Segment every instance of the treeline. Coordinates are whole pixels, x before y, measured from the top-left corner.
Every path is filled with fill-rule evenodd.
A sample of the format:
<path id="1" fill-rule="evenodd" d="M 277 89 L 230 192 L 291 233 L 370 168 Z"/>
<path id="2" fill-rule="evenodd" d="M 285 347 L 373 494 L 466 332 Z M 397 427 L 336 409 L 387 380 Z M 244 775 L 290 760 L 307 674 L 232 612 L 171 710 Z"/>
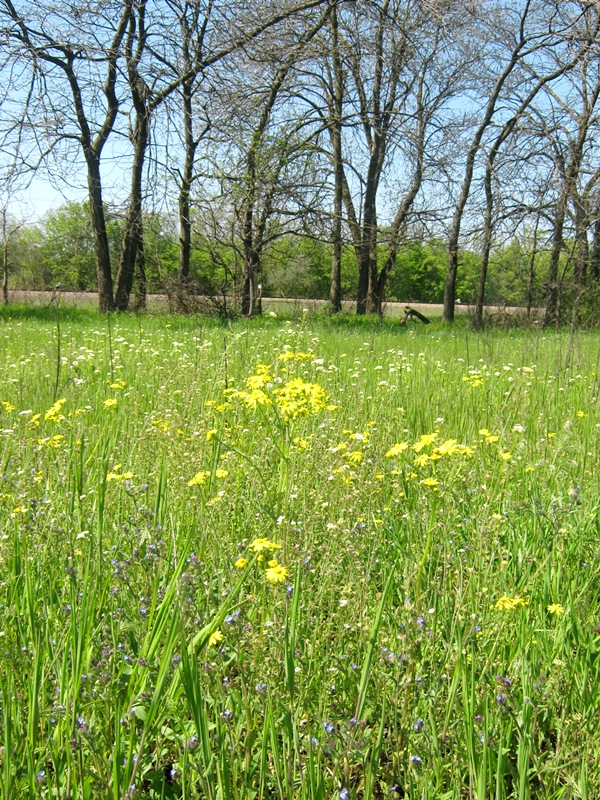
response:
<path id="1" fill-rule="evenodd" d="M 11 288 L 25 291 L 53 290 L 97 292 L 96 260 L 88 203 L 69 203 L 48 215 L 38 223 L 18 226 L 8 243 L 8 259 L 11 265 Z M 330 289 L 332 251 L 331 243 L 300 234 L 285 234 L 265 255 L 262 267 L 262 295 L 272 297 L 327 299 Z M 488 304 L 538 309 L 543 303 L 549 264 L 549 252 L 537 252 L 532 275 L 532 235 L 517 239 L 491 253 L 487 278 Z M 403 242 L 396 255 L 396 263 L 387 284 L 386 301 L 443 303 L 447 261 L 446 243 L 440 240 Z M 236 250 L 195 233 L 191 238 L 190 283 L 205 299 L 205 307 L 235 313 L 235 295 L 229 292 L 242 281 L 242 265 L 236 262 Z M 146 285 L 149 293 L 173 293 L 172 301 L 177 302 L 179 246 L 176 220 L 163 214 L 147 215 L 145 229 Z M 473 304 L 476 299 L 482 262 L 480 253 L 466 250 L 460 253 L 461 270 L 457 283 L 457 302 Z M 342 249 L 340 279 L 341 299 L 350 300 L 356 297 L 358 267 L 355 250 L 348 244 Z M 106 209 L 107 229 L 111 254 L 115 260 L 122 247 L 124 222 L 121 214 Z M 381 246 L 377 261 L 383 264 L 387 254 Z"/>
<path id="2" fill-rule="evenodd" d="M 0 213 L 5 297 L 9 280 L 42 286 L 49 280 L 98 290 L 100 310 L 127 310 L 132 294 L 140 307 L 149 288 L 168 289 L 183 307 L 198 292 L 235 300 L 245 316 L 261 312 L 261 293 L 328 296 L 333 312 L 349 294 L 359 313 L 381 313 L 386 299 L 443 301 L 445 322 L 452 322 L 457 299 L 476 303 L 475 322 L 482 325 L 484 302 L 543 306 L 545 325 L 591 317 L 600 277 L 600 179 L 598 100 L 600 96 L 600 3 L 583 0 L 301 0 L 257 0 L 251 5 L 233 0 L 74 0 L 68 4 L 0 0 L 2 102 L 0 106 Z M 37 227 L 15 218 L 12 201 L 35 175 L 62 187 L 87 185 L 87 222 L 72 204 Z M 80 249 L 49 250 L 68 214 L 77 218 L 70 241 Z M 23 242 L 39 234 L 37 267 L 26 267 Z"/>

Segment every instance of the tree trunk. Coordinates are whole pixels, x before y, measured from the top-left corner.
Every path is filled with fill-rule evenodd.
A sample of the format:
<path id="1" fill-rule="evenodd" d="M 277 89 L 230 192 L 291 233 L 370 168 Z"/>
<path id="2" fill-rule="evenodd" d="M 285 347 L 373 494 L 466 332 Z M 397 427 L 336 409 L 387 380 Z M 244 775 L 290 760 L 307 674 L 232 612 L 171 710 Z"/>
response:
<path id="1" fill-rule="evenodd" d="M 2 211 L 3 236 L 2 249 L 3 273 L 2 288 L 3 302 L 6 306 L 9 302 L 8 287 L 8 276 L 9 272 L 8 253 L 8 239 L 7 230 L 6 207 Z"/>
<path id="2" fill-rule="evenodd" d="M 334 216 L 332 232 L 332 259 L 330 289 L 330 308 L 333 313 L 339 313 L 342 307 L 341 300 L 341 271 L 342 251 L 341 228 L 341 194 L 338 201 L 337 185 L 336 188 L 334 202 Z"/>
<path id="3" fill-rule="evenodd" d="M 493 154 L 498 150 L 492 150 L 486 166 L 485 183 L 486 206 L 484 218 L 484 233 L 482 252 L 482 256 L 478 288 L 476 302 L 474 326 L 477 330 L 483 328 L 483 311 L 485 295 L 485 289 L 492 237 L 493 198 L 492 187 Z"/>
<path id="4" fill-rule="evenodd" d="M 590 255 L 590 251 L 588 237 L 588 216 L 586 212 L 585 203 L 582 197 L 574 196 L 575 212 L 575 219 L 576 231 L 575 235 L 576 243 L 575 282 L 579 287 L 583 286 L 587 278 Z"/>
<path id="5" fill-rule="evenodd" d="M 552 248 L 548 272 L 546 295 L 546 305 L 543 324 L 545 328 L 551 325 L 560 326 L 559 292 L 559 264 L 563 243 L 563 232 L 567 203 L 566 190 L 564 190 L 558 202 L 555 214 L 552 242 Z"/>
<path id="6" fill-rule="evenodd" d="M 535 277 L 535 264 L 537 253 L 538 230 L 540 218 L 540 214 L 538 213 L 534 229 L 532 247 L 529 260 L 529 269 L 526 301 L 527 313 L 527 320 L 530 321 L 533 302 L 533 296 Z"/>
<path id="7" fill-rule="evenodd" d="M 375 207 L 376 199 L 376 190 L 372 181 L 368 181 L 365 196 L 363 210 L 363 219 L 358 264 L 359 269 L 356 312 L 360 315 L 371 313 L 371 301 L 369 297 L 369 285 L 372 272 L 372 260 L 374 248 L 376 253 L 377 232 Z M 373 239 L 375 243 L 375 249 L 373 245 Z"/>
<path id="8" fill-rule="evenodd" d="M 143 228 L 143 222 L 140 221 L 138 244 L 136 256 L 136 261 L 134 287 L 134 309 L 137 311 L 145 310 L 147 306 L 147 295 L 146 272 L 145 252 Z"/>
<path id="9" fill-rule="evenodd" d="M 196 149 L 197 145 L 193 136 L 192 91 L 192 82 L 185 82 L 182 87 L 183 105 L 184 138 L 185 142 L 185 157 L 178 204 L 179 212 L 179 251 L 178 274 L 182 287 L 188 281 L 190 273 L 191 241 L 190 193 L 192 183 Z"/>
<path id="10" fill-rule="evenodd" d="M 128 307 L 135 273 L 137 255 L 143 247 L 141 243 L 143 236 L 142 198 L 143 182 L 142 178 L 144 159 L 148 141 L 149 127 L 149 114 L 145 113 L 137 113 L 133 136 L 134 150 L 132 169 L 130 205 L 125 222 L 121 260 L 117 280 L 117 287 L 115 299 L 115 306 L 118 311 L 126 311 Z"/>
<path id="11" fill-rule="evenodd" d="M 479 150 L 484 133 L 490 124 L 495 113 L 496 105 L 504 84 L 511 73 L 520 60 L 524 46 L 527 42 L 524 30 L 525 21 L 529 13 L 531 2 L 527 0 L 523 9 L 520 22 L 519 37 L 512 51 L 510 60 L 503 71 L 498 77 L 489 98 L 483 118 L 476 131 L 467 155 L 466 167 L 460 194 L 456 204 L 449 236 L 448 247 L 448 265 L 444 292 L 443 311 L 443 322 L 452 324 L 455 314 L 456 283 L 458 267 L 458 248 L 463 214 L 469 196 L 476 156 Z"/>
<path id="12" fill-rule="evenodd" d="M 102 194 L 99 158 L 88 153 L 87 160 L 88 193 L 90 204 L 90 210 L 97 264 L 97 272 L 99 311 L 104 313 L 114 310 L 115 306 L 113 291 L 113 285 L 110 254 Z"/>
<path id="13" fill-rule="evenodd" d="M 330 26 L 332 34 L 333 89 L 332 94 L 332 106 L 330 118 L 330 133 L 332 144 L 334 182 L 334 195 L 332 237 L 332 259 L 330 293 L 330 305 L 332 312 L 337 313 L 341 312 L 341 270 L 342 248 L 343 175 L 342 136 L 341 129 L 343 110 L 343 75 L 339 49 L 337 6 L 337 0 L 334 0 L 330 17 Z"/>
<path id="14" fill-rule="evenodd" d="M 425 141 L 426 124 L 422 104 L 423 76 L 419 82 L 418 101 L 419 129 L 417 142 L 416 165 L 412 183 L 392 222 L 387 257 L 381 272 L 377 274 L 377 251 L 374 255 L 375 271 L 372 277 L 371 301 L 373 306 L 373 312 L 381 316 L 383 312 L 383 298 L 388 279 L 396 263 L 397 254 L 401 238 L 404 234 L 408 216 L 422 184 L 424 169 Z"/>
<path id="15" fill-rule="evenodd" d="M 473 158 L 468 165 L 467 172 L 459 200 L 454 213 L 448 244 L 448 265 L 444 291 L 443 310 L 443 323 L 453 323 L 455 314 L 456 283 L 458 267 L 458 246 L 463 213 L 469 193 L 473 170 L 474 156 L 473 152 Z"/>
<path id="16" fill-rule="evenodd" d="M 590 260 L 590 276 L 593 281 L 597 282 L 600 277 L 600 203 L 596 210 L 596 217 L 594 222 L 594 226 L 592 250 Z"/>
<path id="17" fill-rule="evenodd" d="M 387 281 L 396 262 L 397 254 L 399 242 L 396 236 L 395 239 L 389 246 L 385 264 L 377 278 L 373 294 L 374 312 L 381 316 L 383 315 L 383 298 Z"/>
<path id="18" fill-rule="evenodd" d="M 381 306 L 381 299 L 378 295 L 377 291 L 378 281 L 378 239 L 377 234 L 378 232 L 376 218 L 370 227 L 368 243 L 369 261 L 368 282 L 366 308 L 367 314 L 374 314 L 378 313 Z"/>
<path id="19" fill-rule="evenodd" d="M 241 312 L 244 317 L 252 317 L 262 313 L 262 306 L 261 293 L 259 281 L 260 271 L 260 258 L 258 253 L 253 249 L 244 254 L 243 279 L 243 284 L 241 306 Z"/>

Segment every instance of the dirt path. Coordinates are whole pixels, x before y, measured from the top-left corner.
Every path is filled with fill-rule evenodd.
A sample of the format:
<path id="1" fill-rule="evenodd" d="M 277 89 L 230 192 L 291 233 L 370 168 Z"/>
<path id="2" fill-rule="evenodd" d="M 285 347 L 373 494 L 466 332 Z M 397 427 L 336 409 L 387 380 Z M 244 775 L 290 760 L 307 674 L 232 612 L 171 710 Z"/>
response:
<path id="1" fill-rule="evenodd" d="M 281 298 L 263 298 L 263 311 L 284 312 L 288 315 L 300 316 L 306 308 L 310 312 L 321 311 L 326 304 L 325 300 Z M 55 295 L 48 291 L 11 291 L 9 299 L 13 302 L 35 305 L 46 305 L 50 303 Z M 96 307 L 98 301 L 96 293 L 88 292 L 60 292 L 61 303 L 71 306 Z M 442 315 L 443 306 L 439 304 L 410 303 L 411 307 L 432 319 L 439 319 Z M 166 295 L 160 294 L 149 294 L 148 299 L 148 311 L 168 311 L 168 299 Z M 393 317 L 403 316 L 406 303 L 396 302 L 389 302 L 384 305 L 384 315 Z M 516 313 L 525 311 L 519 308 L 490 306 L 485 308 L 488 313 Z M 473 310 L 473 306 L 457 304 L 456 309 L 456 315 L 467 315 Z M 352 312 L 355 307 L 354 301 L 343 301 L 343 307 L 345 311 Z"/>

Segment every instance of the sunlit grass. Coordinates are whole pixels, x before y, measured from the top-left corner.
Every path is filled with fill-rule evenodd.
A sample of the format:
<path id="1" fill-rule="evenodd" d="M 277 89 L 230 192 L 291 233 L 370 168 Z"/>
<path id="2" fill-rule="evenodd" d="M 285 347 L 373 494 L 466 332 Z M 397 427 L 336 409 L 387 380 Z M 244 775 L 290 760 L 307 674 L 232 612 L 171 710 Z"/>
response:
<path id="1" fill-rule="evenodd" d="M 375 321 L 333 323 L 306 315 L 223 325 L 196 318 L 118 317 L 8 309 L 0 318 L 1 431 L 0 590 L 1 790 L 2 797 L 218 798 L 594 798 L 600 789 L 598 594 L 600 590 L 599 497 L 598 333 L 561 334 L 536 331 L 474 334 L 464 327 L 378 325 Z"/>

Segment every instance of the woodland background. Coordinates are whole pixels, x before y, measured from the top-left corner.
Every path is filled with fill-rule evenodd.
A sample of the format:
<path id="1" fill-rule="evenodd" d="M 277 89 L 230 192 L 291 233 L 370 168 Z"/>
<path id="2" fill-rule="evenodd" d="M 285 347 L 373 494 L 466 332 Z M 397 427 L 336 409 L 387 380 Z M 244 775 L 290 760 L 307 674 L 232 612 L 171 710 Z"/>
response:
<path id="1" fill-rule="evenodd" d="M 482 326 L 484 304 L 519 305 L 548 325 L 596 323 L 600 261 L 600 215 L 598 127 L 600 4 L 581 0 L 486 0 L 476 3 L 447 0 L 323 0 L 243 3 L 206 0 L 120 0 L 62 3 L 1 1 L 0 6 L 2 101 L 0 108 L 0 232 L 5 302 L 11 288 L 97 291 L 100 311 L 144 306 L 147 292 L 166 292 L 180 310 L 194 310 L 199 294 L 220 314 L 260 314 L 262 296 L 325 298 L 336 312 L 345 298 L 355 300 L 357 313 L 381 313 L 388 300 L 443 303 L 443 321 L 453 322 L 456 301 L 473 304 L 475 325 Z M 34 185 L 60 193 L 66 200 L 42 216 L 19 202 Z"/>

